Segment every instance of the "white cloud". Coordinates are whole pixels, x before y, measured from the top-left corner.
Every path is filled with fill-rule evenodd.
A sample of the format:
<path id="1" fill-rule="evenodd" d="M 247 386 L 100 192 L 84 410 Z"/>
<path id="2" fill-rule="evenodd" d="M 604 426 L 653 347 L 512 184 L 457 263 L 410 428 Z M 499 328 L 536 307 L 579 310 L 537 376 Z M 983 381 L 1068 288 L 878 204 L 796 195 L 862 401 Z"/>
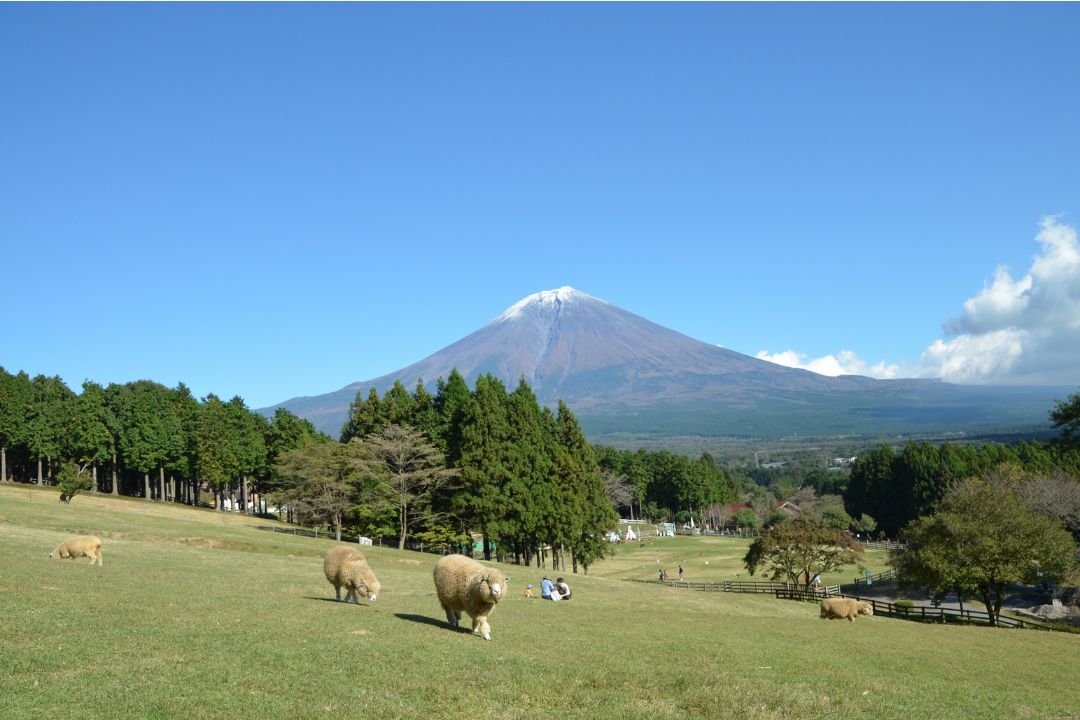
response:
<path id="1" fill-rule="evenodd" d="M 1006 383 L 1077 384 L 1080 380 L 1080 248 L 1075 228 L 1059 222 L 1057 217 L 1047 217 L 1040 222 L 1041 229 L 1036 239 L 1042 246 L 1027 273 L 1015 280 L 1006 267 L 998 267 L 991 281 L 973 297 L 964 302 L 964 314 L 945 324 L 946 339 L 935 340 L 920 357 L 918 375 L 963 383 Z"/>
<path id="2" fill-rule="evenodd" d="M 809 358 L 804 354 L 789 350 L 773 354 L 765 350 L 755 353 L 757 358 L 788 367 L 803 369 L 831 377 L 842 375 L 859 375 L 881 379 L 891 379 L 901 377 L 902 369 L 897 365 L 888 365 L 883 360 L 871 366 L 850 350 L 844 350 L 834 355 L 829 354 L 819 358 Z"/>

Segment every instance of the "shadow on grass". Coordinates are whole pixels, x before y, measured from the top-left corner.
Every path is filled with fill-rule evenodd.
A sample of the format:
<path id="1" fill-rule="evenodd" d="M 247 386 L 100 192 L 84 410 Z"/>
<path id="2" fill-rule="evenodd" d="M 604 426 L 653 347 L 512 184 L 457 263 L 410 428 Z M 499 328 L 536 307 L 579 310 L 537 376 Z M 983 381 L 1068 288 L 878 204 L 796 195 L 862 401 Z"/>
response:
<path id="1" fill-rule="evenodd" d="M 320 601 L 332 603 L 350 604 L 352 605 L 357 603 L 345 603 L 344 601 L 340 601 L 333 598 L 324 597 L 306 596 L 301 596 L 305 599 L 316 601 Z"/>
<path id="2" fill-rule="evenodd" d="M 449 625 L 446 621 L 426 616 L 422 616 L 414 614 L 400 613 L 395 613 L 395 617 L 412 622 L 428 625 L 439 628 L 452 630 L 458 632 L 471 633 L 471 630 L 462 626 L 455 628 Z"/>

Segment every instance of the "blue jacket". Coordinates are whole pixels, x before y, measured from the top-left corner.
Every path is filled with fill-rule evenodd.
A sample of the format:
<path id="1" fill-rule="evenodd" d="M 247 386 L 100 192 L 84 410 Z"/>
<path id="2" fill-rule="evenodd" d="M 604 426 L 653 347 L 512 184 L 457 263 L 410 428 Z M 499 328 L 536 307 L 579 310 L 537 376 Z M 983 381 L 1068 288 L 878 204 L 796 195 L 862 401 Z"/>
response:
<path id="1" fill-rule="evenodd" d="M 541 584 L 541 597 L 544 599 L 549 599 L 553 590 L 554 586 L 551 580 L 544 578 Z"/>

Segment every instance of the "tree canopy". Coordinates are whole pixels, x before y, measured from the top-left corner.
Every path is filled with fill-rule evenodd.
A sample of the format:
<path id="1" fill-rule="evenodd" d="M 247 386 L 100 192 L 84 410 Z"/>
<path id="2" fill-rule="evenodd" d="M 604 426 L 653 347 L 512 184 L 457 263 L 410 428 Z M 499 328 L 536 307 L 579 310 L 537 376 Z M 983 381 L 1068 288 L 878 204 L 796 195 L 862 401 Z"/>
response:
<path id="1" fill-rule="evenodd" d="M 772 580 L 783 580 L 794 585 L 805 584 L 815 575 L 837 570 L 846 565 L 856 565 L 862 568 L 862 547 L 848 532 L 801 519 L 796 519 L 769 528 L 753 542 L 744 558 L 744 565 L 752 576 L 760 569 L 766 570 Z"/>
<path id="2" fill-rule="evenodd" d="M 926 587 L 938 596 L 955 591 L 961 598 L 979 597 L 995 625 L 1008 585 L 1015 583 L 1033 584 L 1060 581 L 1075 568 L 1076 543 L 1060 522 L 1029 509 L 1012 488 L 980 479 L 969 479 L 957 485 L 943 500 L 934 514 L 918 518 L 906 526 L 900 536 L 907 547 L 891 552 L 892 562 L 902 582 L 909 586 Z"/>

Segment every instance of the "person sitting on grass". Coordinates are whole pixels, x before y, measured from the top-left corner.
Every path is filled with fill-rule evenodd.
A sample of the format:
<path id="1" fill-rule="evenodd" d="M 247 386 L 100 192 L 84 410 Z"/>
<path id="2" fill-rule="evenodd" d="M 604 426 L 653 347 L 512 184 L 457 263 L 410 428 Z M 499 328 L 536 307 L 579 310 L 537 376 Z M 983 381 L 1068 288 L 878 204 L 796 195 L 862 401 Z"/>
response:
<path id="1" fill-rule="evenodd" d="M 571 597 L 571 591 L 568 585 L 562 577 L 556 579 L 555 592 L 559 595 L 561 600 L 569 600 Z"/>
<path id="2" fill-rule="evenodd" d="M 552 596 L 554 588 L 554 586 L 550 579 L 546 576 L 544 576 L 541 583 L 541 598 L 549 600 L 554 599 Z"/>

